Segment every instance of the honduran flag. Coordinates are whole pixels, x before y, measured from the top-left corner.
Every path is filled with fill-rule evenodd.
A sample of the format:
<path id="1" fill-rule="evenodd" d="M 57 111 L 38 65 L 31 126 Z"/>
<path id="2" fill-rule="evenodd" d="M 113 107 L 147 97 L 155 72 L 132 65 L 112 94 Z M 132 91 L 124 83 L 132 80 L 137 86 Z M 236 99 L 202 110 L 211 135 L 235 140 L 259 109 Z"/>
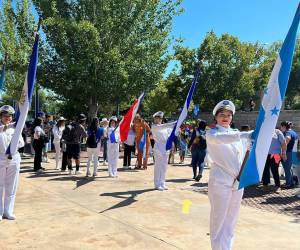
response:
<path id="1" fill-rule="evenodd" d="M 200 71 L 198 70 L 193 80 L 192 84 L 190 88 L 186 99 L 183 107 L 181 110 L 180 116 L 175 124 L 171 133 L 167 140 L 166 146 L 166 150 L 170 150 L 172 148 L 172 144 L 175 138 L 178 134 L 178 132 L 183 122 L 186 118 L 188 113 L 188 111 L 193 94 L 196 87 L 197 81 L 200 74 Z"/>
<path id="2" fill-rule="evenodd" d="M 299 22 L 300 16 L 300 3 L 292 24 L 286 37 L 272 72 L 267 88 L 265 89 L 255 129 L 252 136 L 254 143 L 244 168 L 242 171 L 240 179 L 239 188 L 242 188 L 254 184 L 259 183 L 262 177 L 263 172 L 266 160 L 271 143 L 273 133 L 276 126 L 286 91 L 291 67 Z"/>
<path id="3" fill-rule="evenodd" d="M 123 142 L 127 140 L 127 139 L 131 124 L 132 124 L 134 117 L 135 117 L 140 105 L 142 102 L 144 95 L 144 93 L 143 92 L 140 96 L 134 103 L 129 110 L 125 115 L 121 121 L 119 125 L 120 134 L 120 138 L 121 142 Z"/>
<path id="4" fill-rule="evenodd" d="M 33 47 L 28 68 L 28 70 L 25 77 L 25 80 L 20 100 L 19 101 L 19 107 L 18 111 L 19 115 L 16 125 L 15 133 L 13 134 L 11 142 L 8 148 L 7 149 L 6 154 L 10 156 L 15 154 L 16 153 L 18 149 L 18 145 L 27 116 L 30 106 L 34 89 L 34 84 L 36 76 L 37 65 L 38 61 L 38 48 L 39 36 L 36 32 L 35 39 L 35 41 Z"/>

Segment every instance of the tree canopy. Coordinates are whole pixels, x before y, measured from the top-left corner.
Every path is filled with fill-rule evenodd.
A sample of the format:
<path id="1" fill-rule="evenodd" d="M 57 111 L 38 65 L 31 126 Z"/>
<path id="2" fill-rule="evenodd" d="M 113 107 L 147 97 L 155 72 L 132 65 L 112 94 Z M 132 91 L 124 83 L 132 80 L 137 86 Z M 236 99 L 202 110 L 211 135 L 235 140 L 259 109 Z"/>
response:
<path id="1" fill-rule="evenodd" d="M 153 87 L 162 77 L 169 59 L 167 55 L 167 51 L 170 41 L 169 35 L 173 16 L 179 13 L 179 0 L 153 0 L 149 1 L 139 0 L 126 1 L 122 0 L 92 0 L 76 1 L 54 0 L 34 0 L 39 15 L 43 17 L 43 29 L 47 38 L 46 54 L 43 58 L 39 76 L 42 80 L 43 85 L 64 97 L 77 109 L 83 110 L 88 108 L 90 116 L 95 116 L 99 107 L 105 107 L 107 103 L 116 106 L 131 100 L 143 91 L 150 91 Z"/>

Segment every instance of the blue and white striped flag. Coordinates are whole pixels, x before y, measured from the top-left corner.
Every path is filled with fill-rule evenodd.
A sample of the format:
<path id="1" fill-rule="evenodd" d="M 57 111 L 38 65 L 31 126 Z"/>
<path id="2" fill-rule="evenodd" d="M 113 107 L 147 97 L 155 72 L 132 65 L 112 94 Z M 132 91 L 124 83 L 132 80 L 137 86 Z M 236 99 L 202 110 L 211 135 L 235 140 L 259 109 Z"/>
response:
<path id="1" fill-rule="evenodd" d="M 272 135 L 276 126 L 283 101 L 286 91 L 291 68 L 297 33 L 300 16 L 300 3 L 292 24 L 286 37 L 274 67 L 269 81 L 267 87 L 264 92 L 262 103 L 256 124 L 255 130 L 252 136 L 254 140 L 254 144 L 240 178 L 239 189 L 253 184 L 259 183 L 261 179 L 269 149 L 271 144 Z"/>
<path id="2" fill-rule="evenodd" d="M 0 75 L 0 91 L 3 91 L 4 87 L 5 77 L 5 63 L 4 61 Z"/>
<path id="3" fill-rule="evenodd" d="M 38 48 L 39 36 L 36 32 L 35 39 L 29 64 L 27 74 L 26 72 L 25 80 L 20 100 L 19 101 L 19 116 L 17 121 L 15 133 L 14 133 L 10 144 L 6 152 L 7 155 L 13 155 L 17 152 L 18 148 L 18 143 L 22 133 L 30 106 L 34 89 L 34 84 L 36 76 L 37 65 L 38 61 Z"/>
<path id="4" fill-rule="evenodd" d="M 197 72 L 194 78 L 191 86 L 186 99 L 180 115 L 172 131 L 170 136 L 168 137 L 166 145 L 166 150 L 170 150 L 172 148 L 172 144 L 174 140 L 177 135 L 181 125 L 186 118 L 188 113 L 188 111 L 193 94 L 196 87 L 197 81 L 200 74 L 200 70 L 197 70 Z"/>
<path id="5" fill-rule="evenodd" d="M 146 130 L 144 127 L 143 134 L 143 135 L 140 141 L 139 145 L 139 149 L 142 153 L 143 151 L 143 158 L 144 160 L 146 156 L 145 151 L 146 153 L 146 141 L 147 135 Z"/>

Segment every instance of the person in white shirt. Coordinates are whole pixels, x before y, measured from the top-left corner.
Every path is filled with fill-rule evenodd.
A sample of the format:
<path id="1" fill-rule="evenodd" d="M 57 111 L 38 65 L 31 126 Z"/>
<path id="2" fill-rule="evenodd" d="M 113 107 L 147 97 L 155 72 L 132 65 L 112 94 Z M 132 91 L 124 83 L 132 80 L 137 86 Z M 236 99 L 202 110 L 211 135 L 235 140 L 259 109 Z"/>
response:
<path id="1" fill-rule="evenodd" d="M 1 122 L 0 127 L 0 222 L 4 218 L 11 220 L 15 220 L 16 218 L 14 214 L 14 206 L 16 194 L 18 183 L 20 166 L 21 158 L 19 152 L 16 153 L 10 157 L 5 153 L 8 147 L 15 132 L 15 128 L 12 122 L 12 116 L 15 112 L 13 108 L 9 105 L 5 105 L 0 108 L 0 118 Z M 24 146 L 24 142 L 22 136 L 20 136 L 18 147 L 19 148 Z"/>
<path id="2" fill-rule="evenodd" d="M 248 141 L 243 139 L 247 137 L 249 141 L 252 131 L 246 132 L 242 132 L 230 128 L 231 123 L 235 112 L 235 106 L 231 101 L 225 100 L 218 103 L 214 108 L 213 113 L 216 123 L 216 127 L 209 130 L 206 134 L 208 159 L 211 170 L 210 171 L 208 186 L 208 194 L 211 206 L 210 219 L 210 230 L 211 246 L 213 250 L 228 250 L 232 248 L 234 230 L 238 217 L 241 202 L 243 194 L 243 189 L 237 191 L 233 186 L 233 185 L 239 175 L 242 163 L 249 145 Z"/>
<path id="3" fill-rule="evenodd" d="M 56 168 L 58 171 L 59 167 L 59 162 L 61 158 L 62 153 L 61 150 L 61 142 L 63 131 L 65 128 L 65 119 L 64 117 L 60 117 L 57 121 L 57 124 L 54 125 L 52 131 L 54 137 L 53 142 L 55 149 Z"/>
<path id="4" fill-rule="evenodd" d="M 134 148 L 135 143 L 135 139 L 136 135 L 132 127 L 131 127 L 129 131 L 127 139 L 124 143 L 124 151 L 123 168 L 125 169 L 129 169 L 131 165 L 131 155 L 135 150 L 135 146 Z"/>
<path id="5" fill-rule="evenodd" d="M 115 129 L 117 128 L 117 117 L 113 115 L 110 119 L 109 123 L 108 132 L 107 152 L 108 168 L 109 176 L 112 177 L 116 178 L 117 176 L 117 171 L 119 155 L 119 148 L 120 136 L 119 129 Z"/>
<path id="6" fill-rule="evenodd" d="M 102 118 L 101 123 L 102 126 L 104 130 L 103 138 L 102 136 L 101 141 L 101 147 L 103 151 L 103 165 L 106 166 L 107 158 L 107 151 L 108 135 L 108 126 L 109 122 L 107 118 Z"/>
<path id="7" fill-rule="evenodd" d="M 151 128 L 151 131 L 155 142 L 153 152 L 154 150 L 154 160 L 155 158 L 154 167 L 154 185 L 155 189 L 162 191 L 168 189 L 165 183 L 166 172 L 168 163 L 169 154 L 169 150 L 166 150 L 166 146 L 167 140 L 171 133 L 176 121 L 174 122 L 162 124 L 164 114 L 162 111 L 158 111 L 153 115 L 154 123 Z"/>

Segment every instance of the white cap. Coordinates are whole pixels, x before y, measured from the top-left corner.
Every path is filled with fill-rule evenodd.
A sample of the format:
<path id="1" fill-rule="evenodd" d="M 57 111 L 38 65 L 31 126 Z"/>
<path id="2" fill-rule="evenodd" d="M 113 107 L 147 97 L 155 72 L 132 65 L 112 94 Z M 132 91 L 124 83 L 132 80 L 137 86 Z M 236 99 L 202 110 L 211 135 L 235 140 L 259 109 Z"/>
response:
<path id="1" fill-rule="evenodd" d="M 0 113 L 8 113 L 9 115 L 13 115 L 15 112 L 14 108 L 12 106 L 8 105 L 5 105 L 0 108 Z"/>
<path id="2" fill-rule="evenodd" d="M 106 118 L 102 118 L 101 122 L 108 122 L 108 119 Z"/>
<path id="3" fill-rule="evenodd" d="M 113 116 L 110 118 L 110 122 L 112 120 L 116 122 L 117 122 L 117 117 L 115 116 Z"/>
<path id="4" fill-rule="evenodd" d="M 62 116 L 60 117 L 59 117 L 58 121 L 65 121 L 66 119 Z"/>
<path id="5" fill-rule="evenodd" d="M 231 101 L 227 100 L 224 100 L 220 102 L 214 107 L 213 111 L 213 115 L 215 116 L 218 110 L 222 109 L 226 109 L 227 110 L 232 111 L 233 115 L 235 114 L 235 106 Z"/>
<path id="6" fill-rule="evenodd" d="M 163 118 L 164 114 L 162 111 L 160 111 L 156 112 L 153 116 L 154 117 L 152 118 L 157 117 Z"/>

